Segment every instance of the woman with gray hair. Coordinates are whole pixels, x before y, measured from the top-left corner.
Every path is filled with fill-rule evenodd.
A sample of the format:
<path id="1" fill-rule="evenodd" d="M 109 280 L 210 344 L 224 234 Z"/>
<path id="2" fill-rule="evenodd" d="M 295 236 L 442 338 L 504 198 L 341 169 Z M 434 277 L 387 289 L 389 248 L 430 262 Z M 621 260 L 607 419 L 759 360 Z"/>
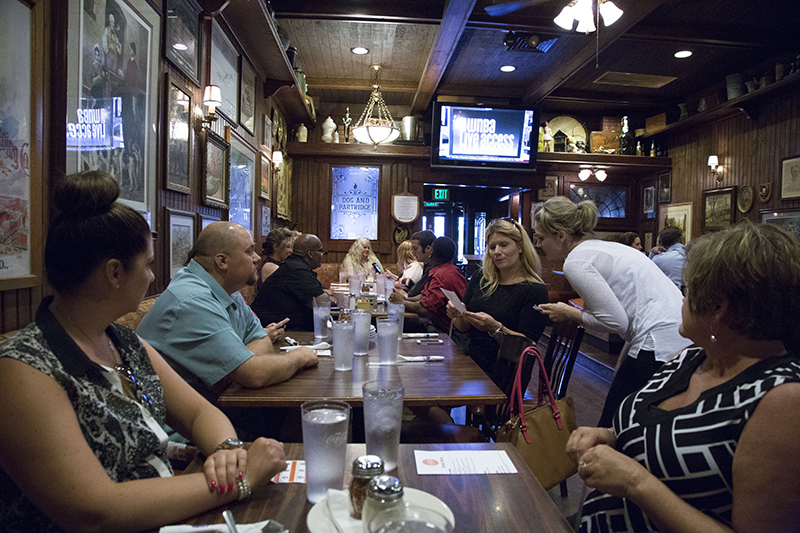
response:
<path id="1" fill-rule="evenodd" d="M 578 473 L 594 491 L 587 496 L 580 530 L 584 532 L 605 531 L 800 531 L 800 461 L 800 364 L 796 343 L 800 320 L 800 244 L 796 237 L 777 227 L 745 221 L 726 230 L 694 240 L 688 245 L 680 333 L 695 343 L 661 368 L 643 388 L 625 399 L 614 417 L 614 428 L 580 428 L 571 434 L 566 451 L 578 462 Z"/>
<path id="2" fill-rule="evenodd" d="M 554 321 L 573 320 L 589 328 L 618 334 L 630 344 L 628 354 L 622 361 L 611 385 L 599 424 L 607 427 L 622 398 L 642 387 L 663 363 L 670 359 L 672 355 L 690 343 L 679 335 L 681 291 L 641 252 L 620 243 L 592 239 L 592 232 L 597 224 L 597 207 L 592 201 L 586 200 L 576 204 L 566 197 L 555 197 L 549 200 L 534 214 L 536 242 L 550 260 L 564 259 L 563 271 L 570 284 L 585 302 L 583 311 L 564 302 L 541 305 L 542 311 Z"/>
<path id="3" fill-rule="evenodd" d="M 381 272 L 383 269 L 382 264 L 373 251 L 369 239 L 362 237 L 355 240 L 353 244 L 350 248 L 342 264 L 341 268 L 346 274 L 348 278 L 358 272 L 365 272 L 369 279 L 376 273 L 376 265 Z"/>

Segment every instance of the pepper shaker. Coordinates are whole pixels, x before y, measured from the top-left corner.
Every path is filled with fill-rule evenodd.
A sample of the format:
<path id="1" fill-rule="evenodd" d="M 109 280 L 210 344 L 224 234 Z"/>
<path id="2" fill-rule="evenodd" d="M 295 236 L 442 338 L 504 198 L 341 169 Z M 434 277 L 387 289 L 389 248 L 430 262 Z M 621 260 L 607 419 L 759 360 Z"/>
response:
<path id="1" fill-rule="evenodd" d="M 370 481 L 375 477 L 382 475 L 384 472 L 384 464 L 382 459 L 375 455 L 367 455 L 356 458 L 353 462 L 352 469 L 353 477 L 349 487 L 351 514 L 355 519 L 361 519 L 363 506 L 366 498 L 367 490 Z"/>

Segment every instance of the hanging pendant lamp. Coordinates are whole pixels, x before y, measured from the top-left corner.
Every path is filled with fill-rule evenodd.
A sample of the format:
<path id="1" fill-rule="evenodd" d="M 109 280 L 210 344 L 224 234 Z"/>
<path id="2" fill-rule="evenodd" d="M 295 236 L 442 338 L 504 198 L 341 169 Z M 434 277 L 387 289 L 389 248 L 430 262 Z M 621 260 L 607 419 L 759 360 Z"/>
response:
<path id="1" fill-rule="evenodd" d="M 375 72 L 375 83 L 367 105 L 352 131 L 353 137 L 361 143 L 377 145 L 392 142 L 400 136 L 400 129 L 393 119 L 382 97 L 378 80 L 381 65 L 372 65 L 371 67 Z"/>

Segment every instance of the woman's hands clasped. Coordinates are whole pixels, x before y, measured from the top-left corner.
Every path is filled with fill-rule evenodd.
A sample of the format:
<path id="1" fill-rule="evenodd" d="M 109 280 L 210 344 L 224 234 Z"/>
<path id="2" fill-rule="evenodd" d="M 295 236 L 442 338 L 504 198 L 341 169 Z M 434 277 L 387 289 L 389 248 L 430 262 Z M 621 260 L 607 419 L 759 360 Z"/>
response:
<path id="1" fill-rule="evenodd" d="M 247 450 L 243 449 L 219 450 L 208 456 L 204 464 L 204 474 L 210 490 L 217 490 L 221 495 L 231 492 L 237 479 L 241 479 L 246 475 L 251 485 L 255 487 L 267 481 L 277 474 L 285 470 L 286 466 L 283 443 L 271 439 L 259 438 Z"/>

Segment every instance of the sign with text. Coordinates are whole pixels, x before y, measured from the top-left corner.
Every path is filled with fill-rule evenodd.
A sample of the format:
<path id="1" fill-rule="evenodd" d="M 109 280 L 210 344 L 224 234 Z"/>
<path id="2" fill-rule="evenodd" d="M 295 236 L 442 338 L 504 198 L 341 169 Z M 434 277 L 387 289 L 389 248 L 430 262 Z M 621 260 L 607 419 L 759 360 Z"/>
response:
<path id="1" fill-rule="evenodd" d="M 332 167 L 332 200 L 331 223 L 331 239 L 353 240 L 362 237 L 372 240 L 377 239 L 378 233 L 378 188 L 380 173 L 380 167 L 353 166 L 355 167 Z"/>

